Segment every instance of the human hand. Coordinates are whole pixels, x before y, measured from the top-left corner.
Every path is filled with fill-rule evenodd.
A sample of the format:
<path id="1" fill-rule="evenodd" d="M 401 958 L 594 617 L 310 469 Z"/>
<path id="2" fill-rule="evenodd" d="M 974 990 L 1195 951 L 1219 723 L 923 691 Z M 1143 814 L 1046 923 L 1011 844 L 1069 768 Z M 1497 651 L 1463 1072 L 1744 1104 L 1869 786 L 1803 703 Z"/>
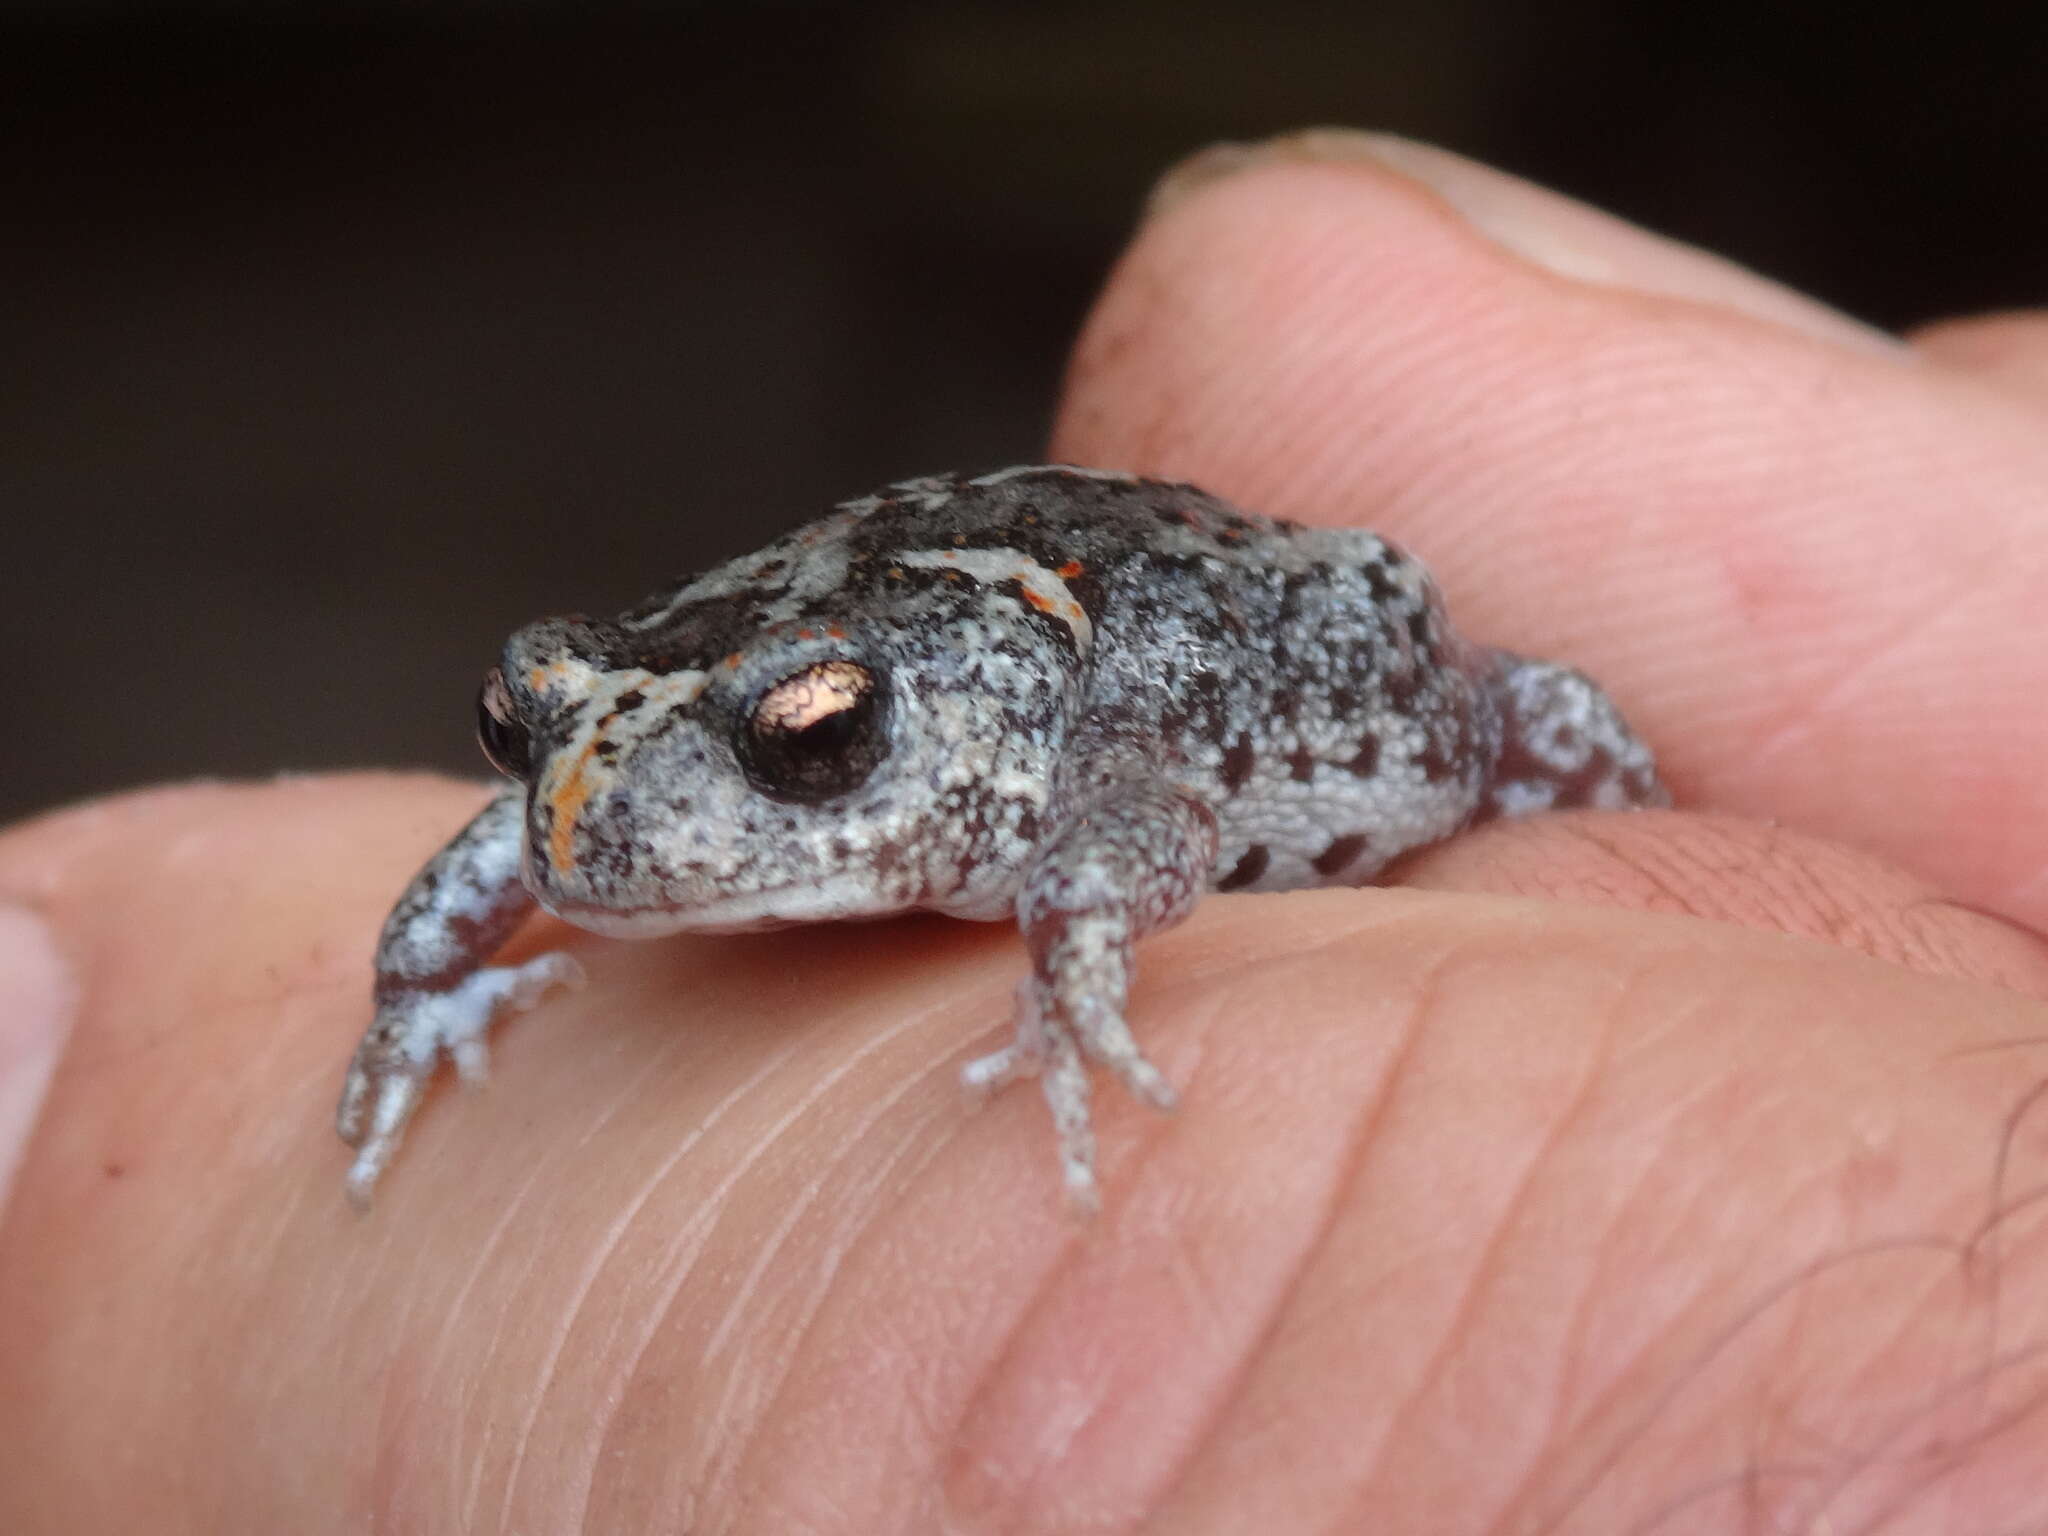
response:
<path id="1" fill-rule="evenodd" d="M 366 1008 L 370 952 L 383 908 L 479 796 L 430 780 L 350 778 L 133 796 L 27 826 L 0 842 L 0 894 L 44 913 L 84 986 L 75 1030 L 0 1238 L 0 1529 L 59 1530 L 1590 1530 L 2011 1528 L 2048 1516 L 2040 1134 L 2024 1116 L 2048 1040 L 2043 681 L 2027 607 L 2048 555 L 2031 528 L 2048 487 L 2048 340 L 2032 321 L 1946 329 L 1910 353 L 1755 279 L 1411 146 L 1381 147 L 1434 192 L 1325 137 L 1173 192 L 1118 271 L 1078 351 L 1055 454 L 1193 479 L 1263 512 L 1381 528 L 1430 562 L 1467 634 L 1584 665 L 1658 747 L 1685 812 L 1500 823 L 1413 860 L 1397 890 L 1219 898 L 1143 948 L 1132 1022 L 1184 1098 L 1170 1119 L 1101 1094 L 1105 1210 L 1085 1229 L 1063 1219 L 1043 1107 L 1023 1092 L 968 1113 L 955 1074 L 1001 1035 L 1021 954 L 1002 929 L 931 921 L 633 945 L 538 931 L 575 949 L 592 982 L 503 1030 L 488 1090 L 433 1096 L 367 1220 L 343 1202 L 330 1102 Z"/>

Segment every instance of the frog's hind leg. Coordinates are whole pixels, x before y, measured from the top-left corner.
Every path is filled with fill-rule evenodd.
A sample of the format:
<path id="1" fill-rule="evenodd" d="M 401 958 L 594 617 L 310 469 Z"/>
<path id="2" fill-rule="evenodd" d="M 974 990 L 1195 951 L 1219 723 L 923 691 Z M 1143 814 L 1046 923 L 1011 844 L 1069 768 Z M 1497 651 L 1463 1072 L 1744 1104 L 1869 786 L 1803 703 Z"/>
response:
<path id="1" fill-rule="evenodd" d="M 1474 820 L 1480 821 L 1553 809 L 1582 808 L 1621 809 L 1661 807 L 1671 803 L 1648 746 L 1633 732 L 1606 693 L 1582 673 L 1561 665 L 1497 651 L 1490 653 L 1497 667 L 1492 686 L 1501 716 L 1502 747 Z"/>

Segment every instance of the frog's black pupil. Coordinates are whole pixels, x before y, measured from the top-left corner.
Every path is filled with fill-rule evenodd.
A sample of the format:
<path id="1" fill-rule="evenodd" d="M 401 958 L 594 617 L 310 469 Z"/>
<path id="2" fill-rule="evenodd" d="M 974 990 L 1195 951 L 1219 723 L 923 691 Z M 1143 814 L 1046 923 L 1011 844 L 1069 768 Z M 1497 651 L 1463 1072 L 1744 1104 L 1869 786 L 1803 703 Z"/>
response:
<path id="1" fill-rule="evenodd" d="M 513 778 L 524 778 L 530 766 L 530 748 L 527 730 L 514 711 L 509 692 L 500 673 L 494 669 L 485 679 L 479 691 L 477 706 L 479 742 L 486 756 L 499 771 Z"/>
<path id="2" fill-rule="evenodd" d="M 854 789 L 867 778 L 884 754 L 883 695 L 873 674 L 857 663 L 842 660 L 817 663 L 782 679 L 759 695 L 748 714 L 737 742 L 741 763 L 755 787 L 773 798 L 801 802 L 817 802 Z"/>
<path id="3" fill-rule="evenodd" d="M 827 716 L 796 733 L 790 743 L 792 750 L 815 756 L 834 754 L 844 749 L 856 734 L 857 718 L 865 711 L 864 701 Z"/>

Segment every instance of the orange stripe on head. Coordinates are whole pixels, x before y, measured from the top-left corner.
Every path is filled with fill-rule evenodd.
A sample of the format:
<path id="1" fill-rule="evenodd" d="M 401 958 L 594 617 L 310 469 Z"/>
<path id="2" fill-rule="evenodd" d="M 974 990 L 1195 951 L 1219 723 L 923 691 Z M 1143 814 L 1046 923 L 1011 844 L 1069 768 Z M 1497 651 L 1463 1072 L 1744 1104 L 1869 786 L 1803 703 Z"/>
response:
<path id="1" fill-rule="evenodd" d="M 559 875 L 566 876 L 572 872 L 574 865 L 573 837 L 577 821 L 587 805 L 594 789 L 585 772 L 596 750 L 597 742 L 592 740 L 548 795 L 551 817 L 549 844 L 550 862 Z"/>

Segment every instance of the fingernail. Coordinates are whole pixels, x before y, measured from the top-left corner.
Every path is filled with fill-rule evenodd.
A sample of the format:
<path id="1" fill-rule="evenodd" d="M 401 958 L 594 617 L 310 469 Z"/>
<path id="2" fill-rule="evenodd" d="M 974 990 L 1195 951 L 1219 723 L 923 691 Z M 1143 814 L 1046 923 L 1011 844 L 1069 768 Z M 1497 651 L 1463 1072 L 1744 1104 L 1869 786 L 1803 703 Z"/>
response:
<path id="1" fill-rule="evenodd" d="M 1339 128 L 1315 128 L 1255 143 L 1213 145 L 1166 172 L 1147 201 L 1146 217 L 1156 217 L 1205 187 L 1246 170 L 1279 164 L 1368 164 L 1425 188 L 1481 236 L 1534 266 L 1575 281 L 1682 298 L 1742 311 L 1769 321 L 1896 358 L 1906 354 L 1898 339 L 1705 250 L 1685 245 L 1536 184 L 1447 150 L 1391 134 Z"/>
<path id="2" fill-rule="evenodd" d="M 0 1203 L 3 1207 L 38 1115 L 76 1011 L 77 989 L 46 922 L 24 907 L 0 905 Z"/>
<path id="3" fill-rule="evenodd" d="M 1147 217 L 1156 217 L 1205 187 L 1248 170 L 1282 164 L 1312 165 L 1369 164 L 1432 190 L 1478 232 L 1525 259 L 1561 275 L 1583 280 L 1612 281 L 1614 264 L 1572 242 L 1547 214 L 1555 209 L 1527 207 L 1530 198 L 1563 203 L 1557 195 L 1449 151 L 1392 134 L 1323 126 L 1250 143 L 1221 143 L 1207 147 L 1167 171 L 1147 201 Z"/>

